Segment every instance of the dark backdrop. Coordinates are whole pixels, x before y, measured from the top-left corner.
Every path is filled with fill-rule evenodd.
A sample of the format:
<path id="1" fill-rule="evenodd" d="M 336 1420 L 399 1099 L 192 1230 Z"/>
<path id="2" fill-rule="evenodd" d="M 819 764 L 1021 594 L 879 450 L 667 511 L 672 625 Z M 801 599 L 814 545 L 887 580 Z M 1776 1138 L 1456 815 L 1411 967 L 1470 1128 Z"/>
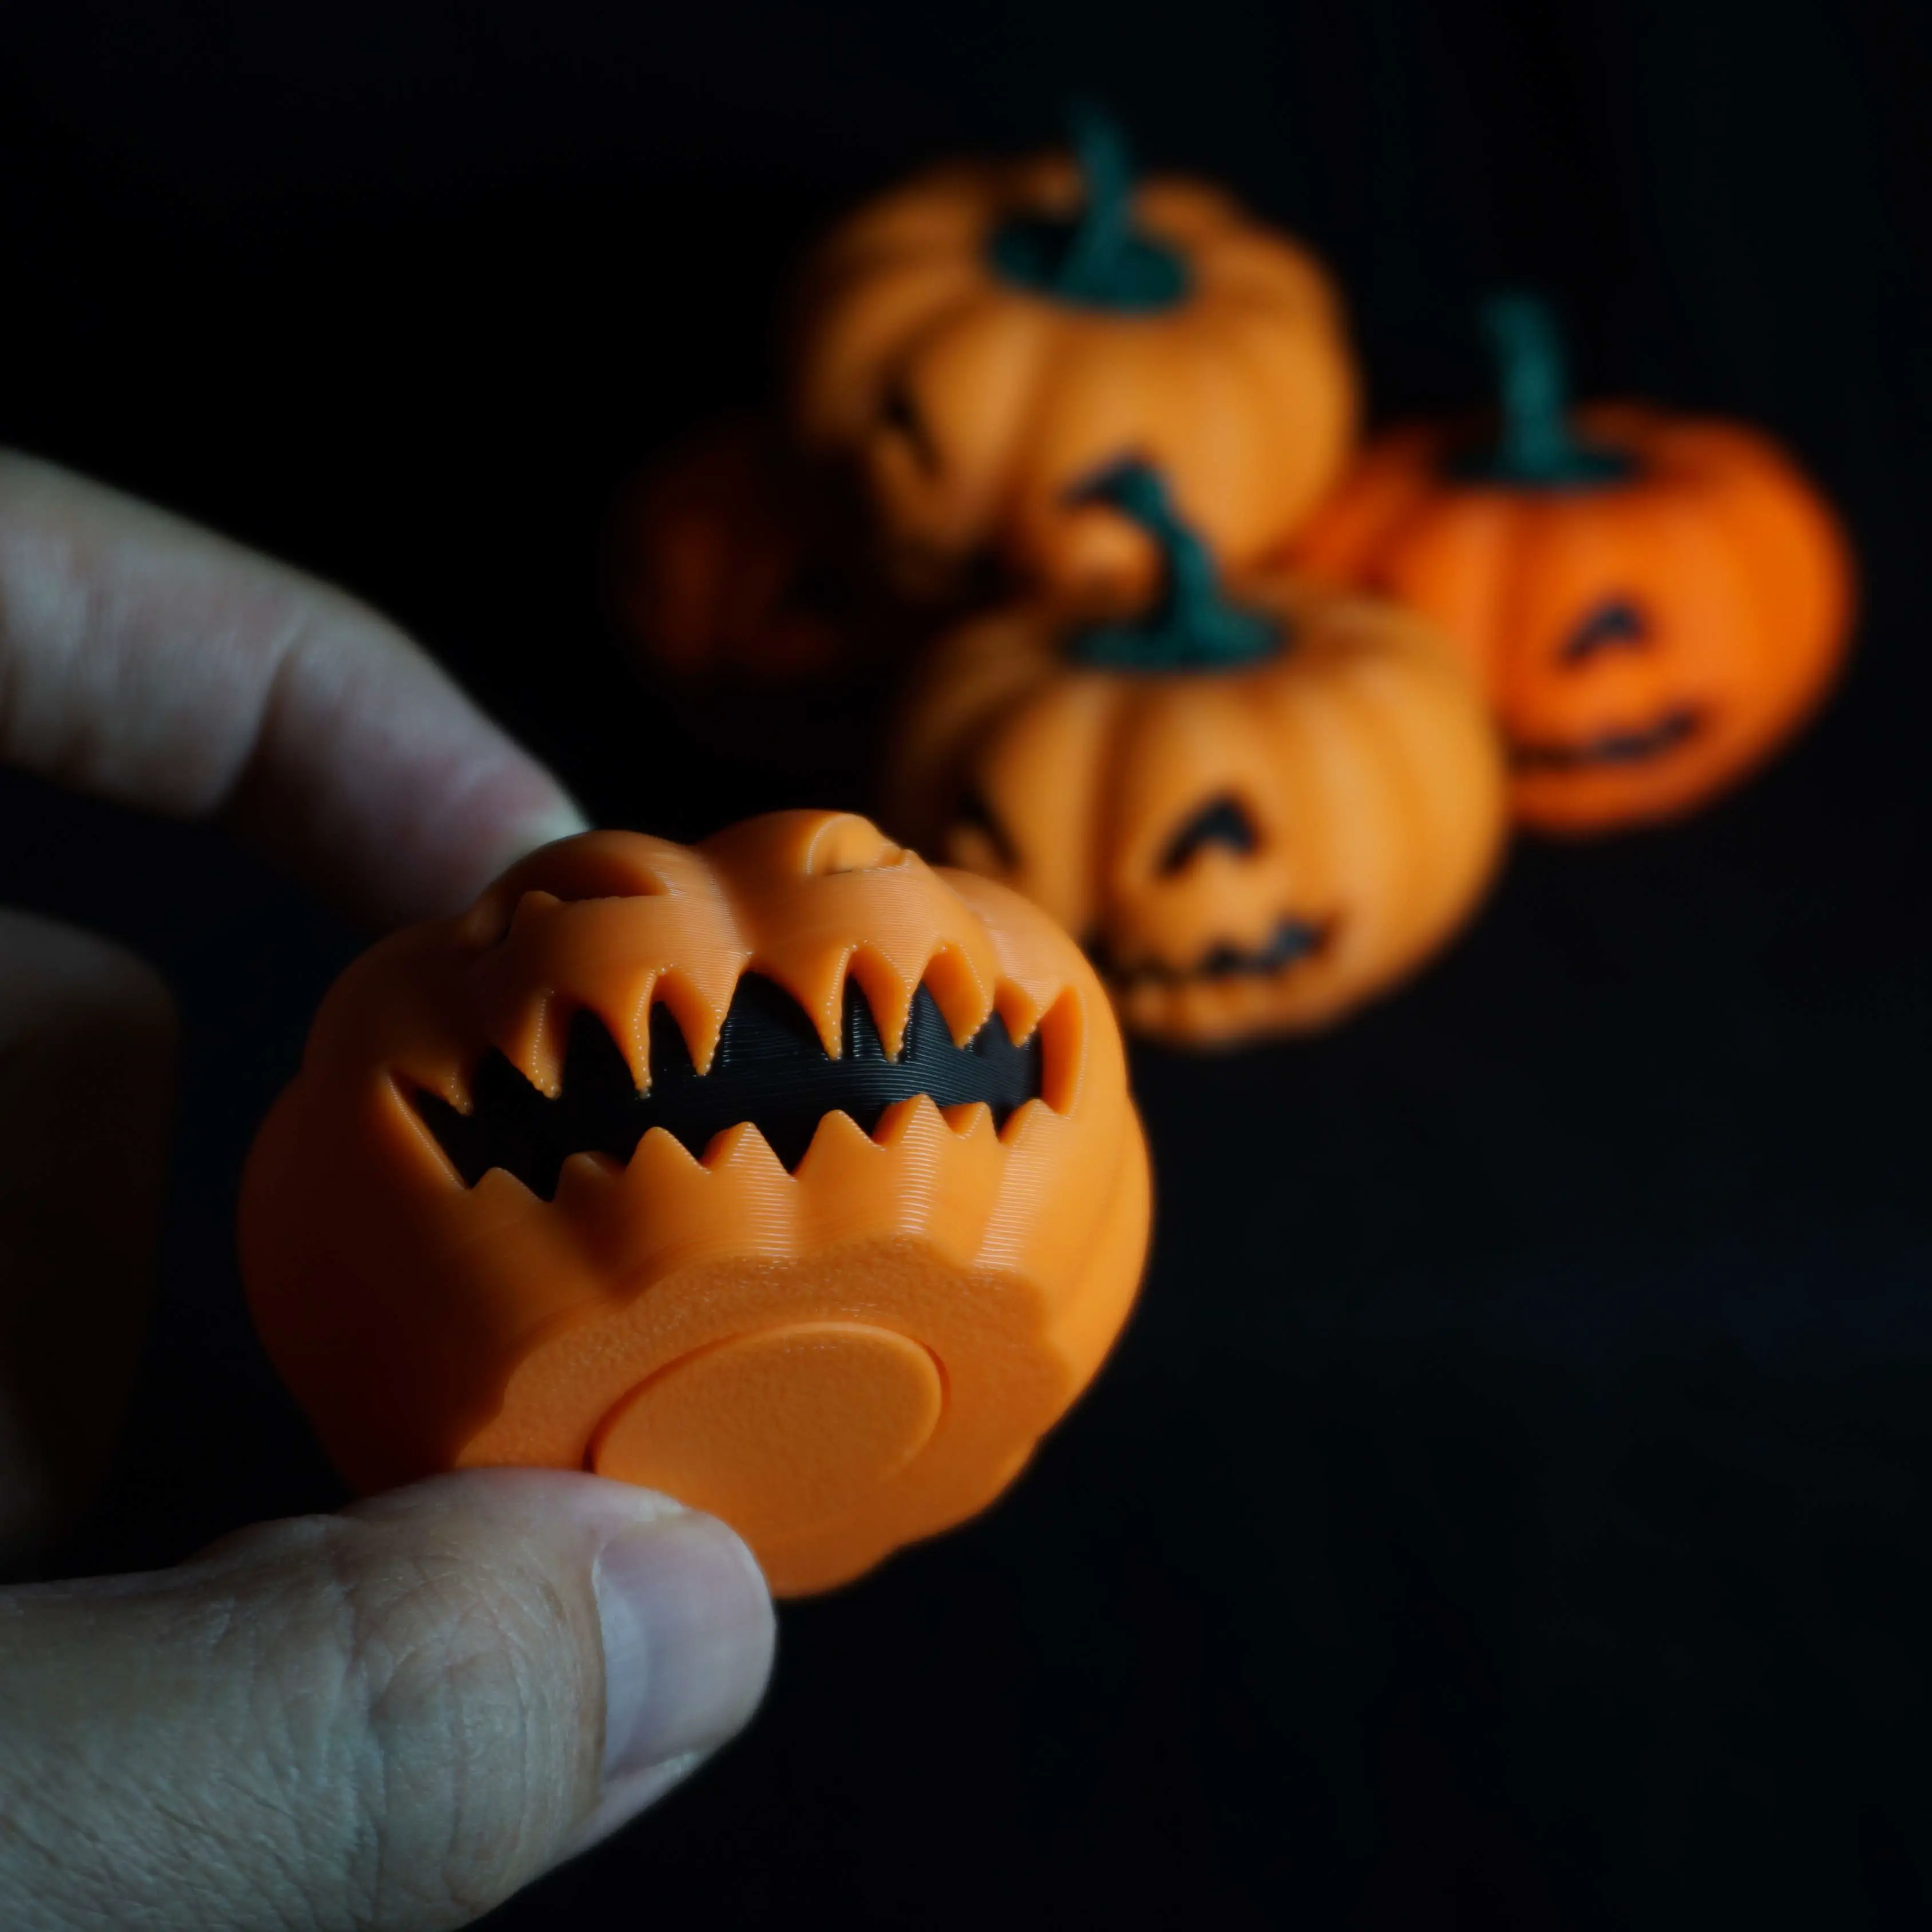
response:
<path id="1" fill-rule="evenodd" d="M 933 150 L 1037 141 L 1076 87 L 1113 103 L 1150 159 L 1220 175 L 1326 251 L 1351 291 L 1382 413 L 1470 400 L 1483 382 L 1468 306 L 1500 278 L 1537 280 L 1564 304 L 1586 381 L 1762 420 L 1788 438 L 1848 512 L 1868 584 L 1855 668 L 1828 716 L 1775 771 L 1690 825 L 1574 850 L 1524 845 L 1469 938 L 1414 986 L 1328 1038 L 1214 1060 L 1136 1055 L 1160 1176 L 1159 1249 L 1141 1312 L 1103 1381 L 1000 1509 L 838 1598 L 788 1612 L 776 1688 L 757 1730 L 650 1820 L 504 1912 L 502 1924 L 797 1922 L 1528 1926 L 1922 1924 L 1928 1910 L 1926 1633 L 1932 1626 L 1932 1251 L 1924 1196 L 1927 640 L 1914 609 L 1925 523 L 1928 16 L 1891 0 L 1192 0 L 1156 14 L 1006 0 L 914 8 L 721 0 L 701 5 L 20 3 L 0 34 L 0 435 L 175 506 L 350 584 L 409 622 L 612 821 L 692 835 L 796 788 L 693 755 L 636 695 L 602 634 L 592 578 L 598 519 L 624 472 L 670 432 L 764 385 L 774 291 L 815 224 Z M 230 1252 L 237 1163 L 322 988 L 358 942 L 211 836 L 121 818 L 13 782 L 1 790 L 0 892 L 118 932 L 161 962 L 184 1000 L 190 1054 L 161 1317 L 125 1467 L 75 1561 L 158 1562 L 248 1516 L 328 1502 L 334 1485 L 248 1335 Z"/>

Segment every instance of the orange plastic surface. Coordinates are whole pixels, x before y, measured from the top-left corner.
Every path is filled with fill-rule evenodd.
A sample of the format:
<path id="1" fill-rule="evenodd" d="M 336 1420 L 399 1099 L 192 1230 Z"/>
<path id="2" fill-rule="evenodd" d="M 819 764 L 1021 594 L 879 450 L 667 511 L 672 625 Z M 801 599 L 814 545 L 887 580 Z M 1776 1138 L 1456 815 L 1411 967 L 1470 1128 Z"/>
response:
<path id="1" fill-rule="evenodd" d="M 1182 512 L 1230 566 L 1252 562 L 1294 534 L 1345 466 L 1354 437 L 1360 385 L 1335 286 L 1310 254 L 1211 188 L 1176 178 L 1148 179 L 1133 196 L 1133 222 L 1185 262 L 1192 292 L 1169 311 L 1122 314 L 1052 300 L 1004 284 L 986 260 L 990 237 L 1015 217 L 1063 215 L 1080 206 L 1082 190 L 1071 160 L 1052 154 L 1019 162 L 958 164 L 936 170 L 865 206 L 834 232 L 807 266 L 794 311 L 790 381 L 793 422 L 805 448 L 852 466 L 890 542 L 888 559 L 904 587 L 921 595 L 955 588 L 962 570 L 988 550 L 1020 580 L 1082 593 L 1142 590 L 1150 578 L 1148 553 L 1103 509 L 1069 501 L 1071 489 L 1102 464 L 1131 454 L 1161 469 Z"/>
<path id="2" fill-rule="evenodd" d="M 514 1463 L 589 1468 L 664 1490 L 734 1524 L 783 1594 L 820 1590 L 859 1574 L 900 1545 L 956 1524 L 997 1496 L 1095 1371 L 1125 1318 L 1144 1261 L 1149 1174 L 1117 1030 L 1087 962 L 1045 915 L 994 884 L 933 869 L 853 816 L 800 811 L 747 821 L 692 850 L 632 833 L 594 832 L 543 849 L 512 869 L 466 915 L 395 934 L 352 964 L 323 1002 L 297 1076 L 264 1124 L 244 1177 L 240 1248 L 251 1308 L 269 1353 L 347 1477 L 369 1489 L 458 1466 Z M 699 1159 L 654 1126 L 625 1165 L 593 1152 L 572 1155 L 548 1202 L 500 1166 L 467 1186 L 411 1100 L 422 1091 L 464 1108 L 478 1062 L 493 1046 L 544 1094 L 557 1094 L 571 1014 L 594 1012 L 646 1090 L 652 1006 L 674 1016 L 699 1075 L 710 1069 L 738 981 L 749 973 L 778 982 L 836 1054 L 848 976 L 863 990 L 887 1054 L 896 1054 L 922 984 L 961 1043 L 998 1012 L 1014 1041 L 1040 1039 L 1040 1093 L 996 1128 L 983 1103 L 941 1112 L 928 1097 L 894 1104 L 868 1137 L 844 1112 L 826 1112 L 794 1173 L 748 1124 L 718 1132 Z"/>
<path id="3" fill-rule="evenodd" d="M 1279 573 L 1238 586 L 1243 604 L 1278 614 L 1290 640 L 1277 656 L 1239 668 L 1151 672 L 1095 668 L 1067 660 L 1064 646 L 1078 627 L 1048 602 L 1019 607 L 957 630 L 926 662 L 893 734 L 886 787 L 887 822 L 926 850 L 1014 886 L 1087 940 L 1128 1027 L 1180 1044 L 1215 1045 L 1327 1025 L 1404 977 L 1446 942 L 1479 902 L 1494 872 L 1506 829 L 1503 767 L 1495 731 L 1479 694 L 1449 646 L 1420 618 L 1385 602 L 1330 596 Z M 1251 849 L 1209 842 L 1175 866 L 1175 841 L 1216 804 L 1238 808 Z M 1305 950 L 1270 967 L 1270 946 L 1284 931 L 1304 935 Z"/>
<path id="4" fill-rule="evenodd" d="M 1521 822 L 1549 833 L 1589 833 L 1678 815 L 1707 801 L 1771 756 L 1823 700 L 1848 646 L 1854 574 L 1847 544 L 1829 507 L 1770 440 L 1739 424 L 1680 418 L 1641 405 L 1600 405 L 1577 411 L 1575 428 L 1584 442 L 1635 459 L 1629 478 L 1570 490 L 1456 482 L 1444 470 L 1462 437 L 1451 428 L 1420 428 L 1394 433 L 1375 445 L 1295 547 L 1297 564 L 1325 582 L 1384 592 L 1426 614 L 1454 640 L 1491 694 L 1511 752 L 1513 806 Z M 1578 649 L 1592 615 L 1622 608 L 1635 615 L 1625 648 Z"/>

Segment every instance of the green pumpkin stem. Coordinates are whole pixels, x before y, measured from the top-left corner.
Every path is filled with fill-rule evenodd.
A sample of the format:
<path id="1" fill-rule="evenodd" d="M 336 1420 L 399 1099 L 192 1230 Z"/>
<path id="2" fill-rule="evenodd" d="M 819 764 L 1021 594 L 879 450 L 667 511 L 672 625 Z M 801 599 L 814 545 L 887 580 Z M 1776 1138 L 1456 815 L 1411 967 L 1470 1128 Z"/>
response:
<path id="1" fill-rule="evenodd" d="M 1492 446 L 1468 453 L 1451 466 L 1466 480 L 1533 488 L 1570 488 L 1613 482 L 1630 473 L 1630 461 L 1616 451 L 1592 447 L 1575 436 L 1570 423 L 1568 374 L 1562 338 L 1549 304 L 1532 293 L 1513 290 L 1496 295 L 1484 305 L 1480 316 L 1497 366 L 1501 420 L 1498 434 Z"/>
<path id="2" fill-rule="evenodd" d="M 1089 626 L 1074 635 L 1069 651 L 1078 661 L 1096 666 L 1151 672 L 1234 668 L 1275 654 L 1284 642 L 1282 627 L 1272 616 L 1232 603 L 1224 594 L 1218 568 L 1207 544 L 1177 514 L 1163 478 L 1145 462 L 1130 459 L 1111 465 L 1069 493 L 1071 502 L 1103 503 L 1117 509 L 1148 534 L 1159 548 L 1162 569 L 1160 590 L 1147 612 L 1139 619 Z"/>
<path id="3" fill-rule="evenodd" d="M 1125 136 L 1117 123 L 1093 104 L 1082 101 L 1068 110 L 1069 134 L 1083 190 L 1082 210 L 1058 271 L 1059 292 L 1073 298 L 1110 287 L 1116 277 L 1116 266 L 1132 234 L 1133 171 Z"/>
<path id="4" fill-rule="evenodd" d="M 1505 466 L 1527 475 L 1558 472 L 1567 464 L 1574 449 L 1567 420 L 1568 384 L 1563 346 L 1549 305 L 1534 296 L 1514 292 L 1498 296 L 1484 306 L 1481 323 L 1497 358 L 1502 424 L 1498 453 Z"/>
<path id="5" fill-rule="evenodd" d="M 1138 230 L 1134 222 L 1134 176 L 1126 140 L 1117 123 L 1096 106 L 1082 102 L 1068 110 L 1069 134 L 1081 181 L 1082 202 L 1077 214 L 1020 213 L 1000 224 L 987 238 L 987 256 L 993 271 L 1008 284 L 1070 305 L 1124 314 L 1160 313 L 1186 298 L 1192 284 L 1187 260 L 1168 244 Z"/>

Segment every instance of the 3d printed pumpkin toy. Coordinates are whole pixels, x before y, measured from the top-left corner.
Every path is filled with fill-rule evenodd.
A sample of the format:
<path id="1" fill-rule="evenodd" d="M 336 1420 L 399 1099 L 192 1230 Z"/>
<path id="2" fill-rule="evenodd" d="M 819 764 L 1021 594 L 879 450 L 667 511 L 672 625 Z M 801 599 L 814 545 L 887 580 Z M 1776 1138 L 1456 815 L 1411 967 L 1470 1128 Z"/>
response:
<path id="1" fill-rule="evenodd" d="M 1204 544 L 1175 514 L 1160 478 L 1144 465 L 1126 463 L 1091 481 L 1082 492 L 1160 558 L 1163 587 L 1138 615 L 1094 620 L 1041 598 L 964 625 L 940 642 L 914 682 L 893 734 L 886 785 L 889 822 L 929 851 L 1016 886 L 1082 938 L 1130 1028 L 1179 1042 L 1210 1045 L 1325 1024 L 1400 979 L 1442 945 L 1474 909 L 1492 874 L 1505 827 L 1502 757 L 1480 694 L 1446 642 L 1415 614 L 1385 602 L 1327 594 L 1278 572 L 1225 587 Z"/>
<path id="2" fill-rule="evenodd" d="M 988 557 L 1020 582 L 1068 590 L 1145 589 L 1148 559 L 1114 520 L 1069 494 L 1100 464 L 1130 452 L 1161 467 L 1179 508 L 1229 565 L 1247 563 L 1292 536 L 1336 478 L 1352 448 L 1359 384 L 1335 286 L 1308 252 L 1207 185 L 1168 177 L 1135 182 L 1118 131 L 1091 110 L 1074 116 L 1072 154 L 944 166 L 888 194 L 850 217 L 808 262 L 794 308 L 791 418 L 802 448 L 850 466 L 872 508 L 889 568 L 913 592 L 944 591 Z"/>
<path id="3" fill-rule="evenodd" d="M 1376 441 L 1294 550 L 1296 566 L 1326 583 L 1389 594 L 1427 615 L 1458 645 L 1490 693 L 1510 749 L 1514 808 L 1522 823 L 1549 833 L 1589 833 L 1672 817 L 1703 804 L 1772 755 L 1823 700 L 1849 644 L 1853 573 L 1848 544 L 1829 506 L 1770 438 L 1740 423 L 1678 416 L 1648 404 L 1600 404 L 1569 410 L 1555 325 L 1539 302 L 1518 296 L 1492 302 L 1486 316 L 1502 368 L 1500 431 L 1486 437 L 1450 424 L 1401 428 Z"/>
<path id="4" fill-rule="evenodd" d="M 255 1318 L 271 1355 L 350 1480 L 371 1488 L 458 1466 L 518 1462 L 584 1468 L 652 1486 L 724 1517 L 745 1536 L 781 1594 L 828 1588 L 983 1508 L 1093 1374 L 1124 1320 L 1142 1267 L 1150 1214 L 1148 1162 L 1112 1016 L 1087 962 L 1046 916 L 995 884 L 933 870 L 856 817 L 800 811 L 747 821 L 692 850 L 635 834 L 591 832 L 532 854 L 461 916 L 398 933 L 352 965 L 323 1002 L 298 1075 L 272 1111 L 248 1165 L 240 1214 L 243 1268 Z"/>

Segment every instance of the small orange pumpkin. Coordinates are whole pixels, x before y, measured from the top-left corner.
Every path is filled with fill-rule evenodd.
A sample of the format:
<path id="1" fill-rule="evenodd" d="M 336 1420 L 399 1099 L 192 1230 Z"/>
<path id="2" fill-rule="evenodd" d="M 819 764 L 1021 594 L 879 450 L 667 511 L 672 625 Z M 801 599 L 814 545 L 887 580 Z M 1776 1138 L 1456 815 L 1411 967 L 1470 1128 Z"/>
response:
<path id="1" fill-rule="evenodd" d="M 1848 548 L 1832 511 L 1786 457 L 1763 435 L 1735 423 L 1679 418 L 1643 405 L 1600 404 L 1568 413 L 1556 332 L 1541 304 L 1518 296 L 1492 304 L 1489 318 L 1503 368 L 1502 434 L 1490 441 L 1449 426 L 1407 428 L 1378 441 L 1292 551 L 1298 566 L 1328 584 L 1385 592 L 1427 614 L 1457 644 L 1492 695 L 1510 751 L 1516 816 L 1539 831 L 1585 834 L 1670 817 L 1700 805 L 1768 757 L 1820 704 L 1849 644 L 1852 573 Z"/>
<path id="2" fill-rule="evenodd" d="M 298 1076 L 274 1107 L 248 1162 L 241 1204 L 241 1256 L 254 1317 L 269 1353 L 350 1479 L 370 1488 L 457 1466 L 511 1463 L 588 1469 L 663 1490 L 734 1525 L 782 1594 L 826 1588 L 988 1504 L 1094 1372 L 1125 1318 L 1143 1262 L 1150 1208 L 1146 1156 L 1107 1001 L 1078 950 L 1035 908 L 983 879 L 937 873 L 856 817 L 800 811 L 747 821 L 692 849 L 626 832 L 585 834 L 532 854 L 461 916 L 393 935 L 350 967 L 322 1004 Z"/>
<path id="3" fill-rule="evenodd" d="M 1174 178 L 1133 184 L 1118 134 L 1088 114 L 1075 120 L 1075 156 L 950 165 L 912 182 L 862 210 L 833 235 L 807 268 L 797 302 L 792 363 L 793 418 L 804 447 L 855 466 L 898 579 L 917 592 L 951 587 L 988 550 L 1024 580 L 1069 589 L 1147 590 L 1145 551 L 1100 509 L 1069 496 L 1070 487 L 1114 460 L 1136 455 L 1160 466 L 1184 512 L 1227 561 L 1251 560 L 1289 536 L 1339 475 L 1354 440 L 1358 384 L 1334 289 L 1315 261 L 1296 243 L 1254 223 L 1217 190 Z"/>
<path id="4" fill-rule="evenodd" d="M 695 737 L 791 771 L 820 771 L 850 759 L 866 736 L 907 645 L 907 618 L 863 566 L 850 505 L 786 448 L 770 427 L 748 416 L 710 426 L 648 472 L 619 505 L 610 530 L 610 577 L 617 620 L 638 663 Z"/>
<path id="5" fill-rule="evenodd" d="M 897 731 L 886 788 L 893 823 L 951 862 L 1011 884 L 1084 937 L 1129 1026 L 1176 1042 L 1210 1043 L 1328 1023 L 1412 970 L 1460 924 L 1480 897 L 1499 852 L 1504 817 L 1500 753 L 1479 695 L 1446 645 L 1420 620 L 1394 605 L 1321 594 L 1280 573 L 1250 582 L 1239 604 L 1227 600 L 1204 545 L 1176 519 L 1154 472 L 1130 464 L 1089 486 L 1158 545 L 1166 578 L 1160 598 L 1137 620 L 1071 622 L 1050 603 L 1024 604 L 962 628 L 940 644 L 914 682 Z"/>

